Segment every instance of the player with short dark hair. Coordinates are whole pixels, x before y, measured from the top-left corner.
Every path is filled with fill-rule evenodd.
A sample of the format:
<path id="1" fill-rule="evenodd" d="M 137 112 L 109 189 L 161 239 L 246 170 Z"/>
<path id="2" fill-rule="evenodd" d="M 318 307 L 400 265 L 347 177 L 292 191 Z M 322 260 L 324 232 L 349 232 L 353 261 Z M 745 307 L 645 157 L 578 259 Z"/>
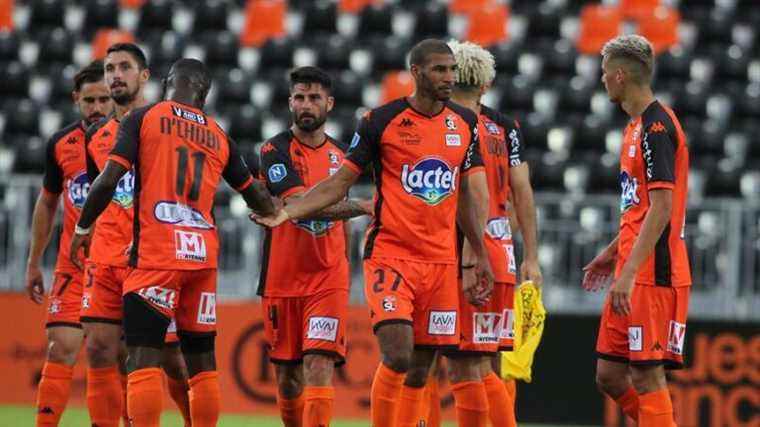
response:
<path id="1" fill-rule="evenodd" d="M 120 124 L 116 143 L 103 171 L 93 183 L 72 240 L 72 252 L 85 244 L 95 220 L 107 207 L 121 178 L 130 170 L 134 170 L 134 216 L 131 228 L 132 241 L 128 253 L 130 270 L 123 286 L 124 328 L 128 354 L 128 411 L 133 427 L 158 426 L 162 409 L 163 381 L 159 368 L 168 326 L 175 317 L 182 350 L 189 371 L 191 424 L 195 427 L 216 426 L 221 402 L 215 356 L 217 261 L 219 245 L 212 208 L 215 192 L 222 177 L 243 196 L 250 207 L 261 214 L 274 214 L 274 206 L 263 184 L 254 181 L 236 147 L 212 117 L 202 111 L 211 83 L 207 68 L 198 60 L 182 59 L 174 63 L 164 83 L 165 101 L 132 110 Z"/>
<path id="2" fill-rule="evenodd" d="M 270 348 L 269 359 L 275 364 L 278 387 L 277 399 L 284 425 L 314 427 L 330 425 L 334 395 L 332 380 L 335 365 L 344 363 L 346 348 L 346 315 L 349 296 L 350 274 L 347 252 L 349 227 L 342 219 L 371 213 L 371 201 L 343 200 L 323 210 L 311 218 L 290 222 L 266 231 L 258 294 L 262 295 L 266 337 Z M 261 150 L 261 179 L 265 181 L 271 193 L 289 203 L 295 200 L 309 188 L 336 172 L 341 165 L 348 147 L 325 133 L 326 120 L 334 105 L 334 99 L 331 95 L 332 81 L 328 74 L 316 67 L 300 67 L 291 72 L 289 104 L 292 120 L 290 128 L 265 142 Z"/>
<path id="3" fill-rule="evenodd" d="M 87 379 L 87 404 L 93 423 L 104 427 L 117 426 L 120 412 L 126 414 L 125 390 L 126 380 L 120 371 L 119 366 L 124 353 L 122 339 L 123 332 L 122 287 L 130 269 L 126 252 L 132 241 L 134 175 L 131 170 L 120 181 L 111 203 L 98 221 L 89 250 L 85 269 L 85 285 L 82 299 L 81 318 L 87 337 L 86 353 L 89 366 Z M 150 76 L 142 49 L 133 44 L 125 43 L 111 46 L 103 64 L 106 82 L 115 105 L 113 114 L 91 126 L 87 131 L 85 139 L 88 175 L 91 183 L 105 166 L 108 154 L 114 146 L 121 121 L 129 111 L 146 105 L 143 90 Z M 176 335 L 172 333 L 168 339 L 163 366 L 166 372 L 171 396 L 177 404 L 185 420 L 189 423 L 189 409 L 187 401 L 187 376 Z M 74 262 L 80 263 L 77 252 L 71 252 Z"/>
<path id="4" fill-rule="evenodd" d="M 371 397 L 371 417 L 373 427 L 416 425 L 426 379 L 436 350 L 459 344 L 456 238 L 456 221 L 473 244 L 478 280 L 464 293 L 476 304 L 483 304 L 491 293 L 493 276 L 483 241 L 488 193 L 478 146 L 477 118 L 474 113 L 449 101 L 455 80 L 456 62 L 446 43 L 439 40 L 425 40 L 411 49 L 411 69 L 416 85 L 415 93 L 409 97 L 396 100 L 368 112 L 361 120 L 351 142 L 347 157 L 337 172 L 311 189 L 301 198 L 287 205 L 277 215 L 255 218 L 265 225 L 276 226 L 286 221 L 306 218 L 341 200 L 366 167 L 372 165 L 376 187 L 374 219 L 367 232 L 364 256 L 365 292 L 375 333 L 378 339 L 382 360 L 374 379 Z M 483 415 L 471 408 L 488 408 L 485 390 L 477 375 L 466 374 L 452 380 L 460 425 L 478 425 Z"/>
<path id="5" fill-rule="evenodd" d="M 627 35 L 610 40 L 602 50 L 602 81 L 611 101 L 619 104 L 631 119 L 625 130 L 620 157 L 621 211 L 620 232 L 613 242 L 586 266 L 583 287 L 595 291 L 614 278 L 602 312 L 597 345 L 597 383 L 601 391 L 613 398 L 640 427 L 674 426 L 672 405 L 666 382 L 665 369 L 677 369 L 683 366 L 683 348 L 691 280 L 689 262 L 684 236 L 688 181 L 689 155 L 685 134 L 673 111 L 655 99 L 651 87 L 654 59 L 652 45 L 643 36 Z"/>
<path id="6" fill-rule="evenodd" d="M 94 61 L 74 76 L 73 101 L 78 108 L 81 118 L 54 134 L 48 141 L 42 189 L 36 202 L 32 219 L 31 241 L 26 274 L 26 287 L 31 299 L 38 304 L 43 302 L 44 284 L 40 264 L 42 256 L 49 242 L 61 194 L 65 194 L 63 198 L 63 224 L 53 282 L 48 299 L 48 312 L 46 324 L 47 342 L 47 353 L 37 394 L 37 426 L 57 426 L 69 396 L 73 367 L 82 345 L 84 335 L 79 318 L 83 288 L 82 273 L 69 261 L 68 250 L 73 229 L 89 188 L 85 165 L 84 144 L 85 129 L 111 112 L 113 105 L 104 81 L 102 61 Z"/>

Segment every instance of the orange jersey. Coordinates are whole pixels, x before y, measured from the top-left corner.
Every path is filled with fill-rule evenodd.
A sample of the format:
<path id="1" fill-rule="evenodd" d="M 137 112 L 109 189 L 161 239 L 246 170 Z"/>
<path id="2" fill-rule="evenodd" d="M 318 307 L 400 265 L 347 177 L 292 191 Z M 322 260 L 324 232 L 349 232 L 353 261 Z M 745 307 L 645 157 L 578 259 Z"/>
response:
<path id="1" fill-rule="evenodd" d="M 168 270 L 216 269 L 219 245 L 212 209 L 216 190 L 222 177 L 235 189 L 241 190 L 252 184 L 252 177 L 236 147 L 214 120 L 197 108 L 170 101 L 164 101 L 131 111 L 122 121 L 115 146 L 108 158 L 135 172 L 133 238 L 129 253 L 129 265 L 143 269 Z"/>
<path id="2" fill-rule="evenodd" d="M 134 193 L 134 173 L 130 169 L 120 180 L 111 201 L 106 209 L 98 218 L 92 239 L 89 254 L 89 260 L 96 263 L 124 267 L 128 262 L 128 248 L 132 241 L 132 232 Z M 89 128 L 86 136 L 88 173 L 92 182 L 104 168 L 110 152 L 114 147 L 119 127 L 119 121 L 111 117 L 100 121 Z"/>
<path id="3" fill-rule="evenodd" d="M 630 253 L 650 207 L 649 191 L 655 189 L 672 189 L 672 211 L 670 220 L 657 243 L 654 251 L 639 268 L 636 279 L 638 284 L 666 286 L 687 286 L 691 284 L 689 261 L 684 236 L 688 180 L 689 158 L 685 135 L 678 120 L 670 109 L 655 101 L 647 107 L 641 116 L 630 122 L 625 131 L 620 160 L 621 166 L 620 181 L 622 193 L 621 200 L 621 215 L 616 276 L 618 276 Z"/>
<path id="4" fill-rule="evenodd" d="M 312 295 L 326 289 L 349 289 L 349 271 L 343 221 L 297 220 L 288 222 L 273 229 L 266 229 L 263 253 L 263 262 L 258 293 L 269 297 L 296 297 Z M 326 141 L 319 147 L 311 147 L 300 142 L 291 131 L 285 131 L 266 142 L 261 149 L 261 178 L 274 196 L 284 198 L 309 188 L 336 172 L 343 161 L 346 147 L 328 136 Z"/>
<path id="5" fill-rule="evenodd" d="M 69 256 L 70 242 L 76 222 L 86 199 L 90 184 L 87 176 L 84 156 L 85 144 L 85 131 L 80 121 L 71 124 L 53 135 L 49 140 L 47 146 L 45 169 L 43 181 L 43 191 L 53 194 L 59 194 L 64 193 L 63 202 L 63 224 L 58 251 L 58 257 L 55 268 L 56 272 L 78 272 L 77 267 L 72 264 Z"/>
<path id="6" fill-rule="evenodd" d="M 480 151 L 486 172 L 489 194 L 489 213 L 485 237 L 485 242 L 491 264 L 495 277 L 495 281 L 512 284 L 516 283 L 516 263 L 512 235 L 507 208 L 507 203 L 511 198 L 510 173 L 509 169 L 522 163 L 523 140 L 518 122 L 507 117 L 500 113 L 482 105 L 479 120 Z"/>
<path id="7" fill-rule="evenodd" d="M 428 116 L 414 110 L 406 99 L 402 98 L 370 111 L 360 122 L 352 140 L 344 165 L 359 173 L 372 163 L 376 188 L 374 219 L 367 231 L 364 258 L 393 258 L 419 262 L 456 264 L 456 215 L 461 177 L 475 170 L 482 170 L 483 163 L 479 152 L 477 117 L 473 112 L 452 102 L 447 102 L 441 112 L 433 116 Z"/>

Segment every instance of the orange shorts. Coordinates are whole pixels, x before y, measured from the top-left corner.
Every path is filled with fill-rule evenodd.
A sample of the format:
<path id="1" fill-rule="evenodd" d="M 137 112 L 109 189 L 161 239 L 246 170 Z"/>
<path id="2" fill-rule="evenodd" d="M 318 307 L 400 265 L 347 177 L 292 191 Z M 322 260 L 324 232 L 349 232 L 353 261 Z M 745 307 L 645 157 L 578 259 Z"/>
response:
<path id="1" fill-rule="evenodd" d="M 683 367 L 683 356 L 690 287 L 669 287 L 642 285 L 635 284 L 633 288 L 631 301 L 632 311 L 629 316 L 616 315 L 612 310 L 609 297 L 605 302 L 601 318 L 596 350 L 598 357 L 607 360 L 635 365 L 653 365 L 662 364 L 668 369 L 679 369 Z"/>
<path id="2" fill-rule="evenodd" d="M 48 299 L 48 303 L 46 324 L 46 328 L 57 326 L 67 326 L 81 328 L 81 324 L 79 318 L 79 313 L 82 303 L 82 274 L 78 271 L 71 272 L 55 272 L 53 278 L 53 284 Z"/>
<path id="3" fill-rule="evenodd" d="M 423 263 L 396 259 L 375 258 L 364 260 L 365 293 L 369 307 L 374 332 L 383 325 L 393 323 L 406 323 L 412 325 L 414 332 L 414 342 L 416 347 L 448 347 L 455 350 L 460 342 L 457 314 L 459 306 L 457 266 L 453 264 L 439 264 Z"/>
<path id="4" fill-rule="evenodd" d="M 85 269 L 84 278 L 85 283 L 81 306 L 81 313 L 80 318 L 82 322 L 95 322 L 121 324 L 123 317 L 122 287 L 132 267 L 121 267 L 87 261 Z"/>
<path id="5" fill-rule="evenodd" d="M 216 332 L 216 303 L 217 269 L 185 270 L 152 270 L 135 268 L 129 274 L 124 284 L 123 294 L 134 293 L 167 318 L 176 320 L 176 328 L 178 332 L 211 333 Z"/>
<path id="6" fill-rule="evenodd" d="M 480 354 L 491 354 L 501 351 L 511 351 L 513 343 L 513 312 L 514 284 L 496 282 L 494 286 L 493 292 L 489 300 L 485 305 L 478 307 L 474 306 L 468 302 L 460 286 L 460 303 L 461 340 L 457 352 Z"/>
<path id="7" fill-rule="evenodd" d="M 264 297 L 262 300 L 265 318 L 265 335 L 270 348 L 270 360 L 277 364 L 290 364 L 301 363 L 305 354 L 320 354 L 333 356 L 338 364 L 344 363 L 346 352 L 346 339 L 345 334 L 347 309 L 349 294 L 347 289 L 326 289 L 316 294 L 302 297 Z"/>

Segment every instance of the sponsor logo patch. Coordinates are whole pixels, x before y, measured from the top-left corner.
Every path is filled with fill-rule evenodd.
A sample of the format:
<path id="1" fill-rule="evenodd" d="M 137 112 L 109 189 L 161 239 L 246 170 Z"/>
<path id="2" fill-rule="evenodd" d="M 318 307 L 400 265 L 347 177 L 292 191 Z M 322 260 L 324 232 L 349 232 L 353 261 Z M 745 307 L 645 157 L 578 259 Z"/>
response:
<path id="1" fill-rule="evenodd" d="M 401 178 L 402 186 L 406 192 L 420 199 L 430 205 L 437 205 L 456 191 L 459 168 L 458 166 L 452 168 L 442 159 L 435 157 L 429 157 L 419 161 L 411 167 L 407 164 L 403 164 Z"/>
<path id="2" fill-rule="evenodd" d="M 202 292 L 200 296 L 199 308 L 198 309 L 197 323 L 201 324 L 212 325 L 216 324 L 216 294 L 209 292 Z"/>
<path id="3" fill-rule="evenodd" d="M 168 327 L 167 328 L 167 333 L 176 333 L 177 331 L 176 322 L 174 318 L 172 318 Z"/>
<path id="4" fill-rule="evenodd" d="M 514 311 L 511 309 L 504 309 L 502 316 L 502 325 L 500 333 L 500 339 L 514 339 Z"/>
<path id="5" fill-rule="evenodd" d="M 314 316 L 309 318 L 309 325 L 307 333 L 307 339 L 323 340 L 326 341 L 335 342 L 337 338 L 337 335 L 339 320 L 335 318 L 320 316 Z"/>
<path id="6" fill-rule="evenodd" d="M 142 288 L 137 292 L 142 298 L 159 307 L 169 310 L 173 310 L 175 306 L 176 294 L 175 290 L 166 288 L 159 286 L 149 286 L 151 287 Z"/>
<path id="7" fill-rule="evenodd" d="M 510 162 L 510 166 L 515 167 L 521 164 L 520 154 L 519 154 L 521 146 L 520 138 L 519 138 L 517 130 L 514 129 L 509 132 L 508 136 L 510 139 L 510 156 L 509 154 Z"/>
<path id="8" fill-rule="evenodd" d="M 481 344 L 498 343 L 500 336 L 500 324 L 501 316 L 497 313 L 473 313 L 473 342 L 477 344 Z"/>
<path id="9" fill-rule="evenodd" d="M 61 302 L 57 299 L 53 299 L 50 303 L 49 308 L 48 310 L 50 314 L 56 314 L 60 312 L 61 310 L 60 306 Z"/>
<path id="10" fill-rule="evenodd" d="M 630 326 L 628 329 L 629 347 L 629 351 L 642 351 L 643 347 L 643 328 L 640 326 Z"/>
<path id="11" fill-rule="evenodd" d="M 445 136 L 445 140 L 446 146 L 461 146 L 461 136 L 458 134 L 446 134 Z"/>
<path id="12" fill-rule="evenodd" d="M 176 259 L 183 260 L 201 262 L 205 262 L 207 254 L 205 240 L 202 234 L 198 233 L 175 230 L 175 247 Z"/>
<path id="13" fill-rule="evenodd" d="M 131 170 L 126 173 L 122 177 L 118 182 L 112 198 L 112 201 L 124 209 L 128 209 L 133 206 L 134 198 L 134 183 L 135 181 L 134 172 Z"/>
<path id="14" fill-rule="evenodd" d="M 175 116 L 183 119 L 192 121 L 201 125 L 206 125 L 207 121 L 205 117 L 201 114 L 200 114 L 187 110 L 175 105 L 172 106 L 172 111 Z"/>
<path id="15" fill-rule="evenodd" d="M 312 220 L 294 220 L 294 224 L 300 228 L 307 231 L 315 236 L 325 235 L 334 225 L 334 221 Z"/>
<path id="16" fill-rule="evenodd" d="M 288 174 L 287 169 L 284 164 L 280 163 L 271 166 L 268 170 L 268 177 L 270 182 L 274 183 L 278 183 L 287 177 Z"/>
<path id="17" fill-rule="evenodd" d="M 621 194 L 620 211 L 625 212 L 633 206 L 640 204 L 640 199 L 638 195 L 638 179 L 630 175 L 624 170 L 620 175 Z"/>
<path id="18" fill-rule="evenodd" d="M 164 223 L 201 229 L 210 229 L 215 227 L 206 221 L 201 212 L 191 207 L 177 202 L 162 201 L 157 203 L 154 208 L 154 215 L 157 220 Z"/>
<path id="19" fill-rule="evenodd" d="M 667 351 L 678 355 L 682 355 L 685 341 L 685 336 L 686 326 L 685 324 L 670 320 L 669 329 Z"/>
<path id="20" fill-rule="evenodd" d="M 430 314 L 429 321 L 428 334 L 433 335 L 454 335 L 456 331 L 457 314 L 456 311 L 431 311 Z"/>
<path id="21" fill-rule="evenodd" d="M 504 217 L 499 217 L 497 218 L 493 218 L 488 221 L 486 228 L 486 232 L 488 236 L 495 240 L 507 240 L 512 238 L 512 234 L 510 224 L 508 218 Z"/>
<path id="22" fill-rule="evenodd" d="M 501 132 L 498 126 L 494 123 L 489 121 L 484 121 L 484 125 L 488 133 L 492 135 L 499 135 Z"/>
<path id="23" fill-rule="evenodd" d="M 91 297 L 89 293 L 84 293 L 82 297 L 82 302 L 81 304 L 83 309 L 89 309 L 91 305 L 90 302 Z"/>
<path id="24" fill-rule="evenodd" d="M 82 208 L 86 199 L 90 186 L 89 179 L 86 172 L 82 172 L 68 182 L 68 198 L 72 205 L 78 209 Z"/>

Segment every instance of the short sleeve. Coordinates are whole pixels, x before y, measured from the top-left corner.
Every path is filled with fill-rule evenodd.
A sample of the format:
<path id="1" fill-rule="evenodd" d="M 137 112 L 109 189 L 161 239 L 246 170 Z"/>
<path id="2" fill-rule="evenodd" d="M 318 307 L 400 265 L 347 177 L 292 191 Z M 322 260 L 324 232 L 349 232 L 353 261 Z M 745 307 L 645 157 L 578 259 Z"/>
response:
<path id="1" fill-rule="evenodd" d="M 648 127 L 642 138 L 641 147 L 645 165 L 645 175 L 649 189 L 660 188 L 672 188 L 674 183 L 675 155 L 675 144 L 664 125 L 660 122 L 656 122 Z"/>
<path id="2" fill-rule="evenodd" d="M 378 154 L 379 136 L 377 131 L 372 124 L 368 114 L 361 119 L 353 136 L 349 145 L 348 152 L 344 161 L 344 164 L 355 172 L 361 174 L 371 162 L 377 158 Z"/>
<path id="3" fill-rule="evenodd" d="M 284 198 L 296 192 L 304 189 L 304 184 L 300 175 L 293 166 L 289 153 L 283 151 L 270 142 L 266 142 L 261 150 L 260 161 L 260 172 L 262 179 L 266 181 L 267 187 L 272 194 L 278 197 Z"/>
<path id="4" fill-rule="evenodd" d="M 464 175 L 471 171 L 484 166 L 484 163 L 480 151 L 479 144 L 479 135 L 477 121 L 475 121 L 470 126 L 471 139 L 467 149 L 466 154 L 461 166 Z"/>
<path id="5" fill-rule="evenodd" d="M 229 149 L 229 155 L 227 164 L 222 174 L 226 182 L 233 188 L 238 191 L 241 191 L 250 184 L 254 180 L 236 144 L 233 140 L 228 139 Z"/>
<path id="6" fill-rule="evenodd" d="M 124 117 L 119 126 L 115 144 L 109 156 L 109 160 L 113 160 L 119 163 L 126 168 L 130 169 L 137 159 L 139 148 L 139 142 L 141 129 L 143 120 L 147 112 L 152 106 L 141 108 L 134 110 Z"/>
<path id="7" fill-rule="evenodd" d="M 59 194 L 63 191 L 64 179 L 63 171 L 58 162 L 55 154 L 57 139 L 51 139 L 47 142 L 45 161 L 43 183 L 43 187 L 48 193 Z"/>

